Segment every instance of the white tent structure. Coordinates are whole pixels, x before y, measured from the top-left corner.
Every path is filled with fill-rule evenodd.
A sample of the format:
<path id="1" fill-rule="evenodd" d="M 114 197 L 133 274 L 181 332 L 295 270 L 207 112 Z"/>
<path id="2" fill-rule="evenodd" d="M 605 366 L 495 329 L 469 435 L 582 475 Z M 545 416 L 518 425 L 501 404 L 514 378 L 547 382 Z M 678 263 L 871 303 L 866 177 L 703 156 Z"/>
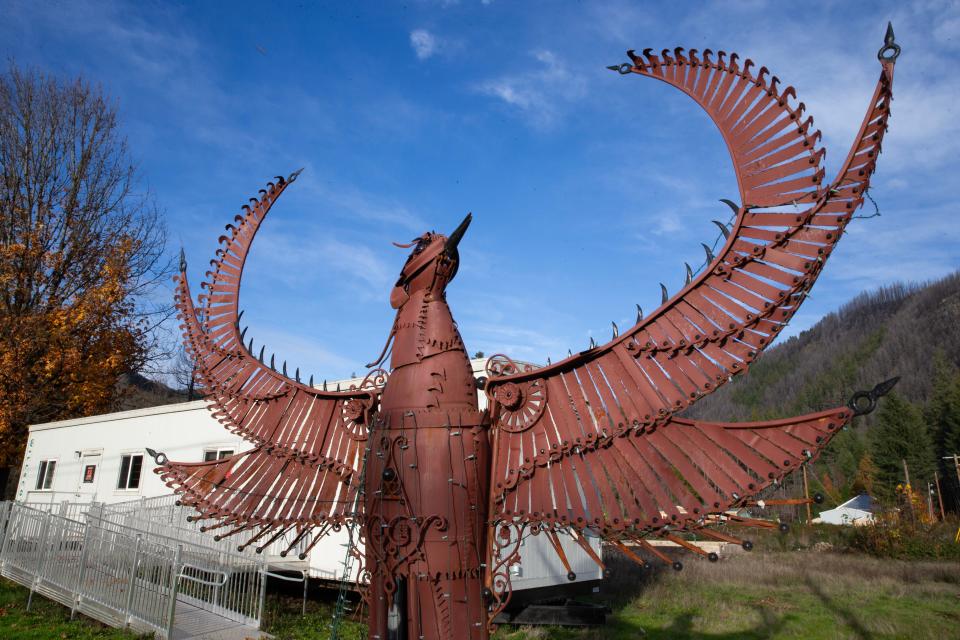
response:
<path id="1" fill-rule="evenodd" d="M 849 525 L 858 526 L 873 523 L 877 506 L 873 499 L 867 494 L 861 494 L 847 501 L 833 509 L 821 512 L 818 517 L 814 519 L 812 523 L 822 523 L 838 525 Z"/>

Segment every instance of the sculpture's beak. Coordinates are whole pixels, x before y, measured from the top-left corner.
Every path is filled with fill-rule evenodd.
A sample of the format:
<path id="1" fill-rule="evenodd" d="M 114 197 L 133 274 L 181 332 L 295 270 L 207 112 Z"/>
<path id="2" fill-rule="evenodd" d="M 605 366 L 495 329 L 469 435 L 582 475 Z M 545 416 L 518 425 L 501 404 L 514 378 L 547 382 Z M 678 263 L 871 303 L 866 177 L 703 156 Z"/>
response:
<path id="1" fill-rule="evenodd" d="M 451 233 L 446 242 L 445 251 L 448 256 L 454 256 L 457 252 L 457 247 L 465 233 L 472 220 L 472 213 L 468 213 L 467 215 L 457 228 Z"/>

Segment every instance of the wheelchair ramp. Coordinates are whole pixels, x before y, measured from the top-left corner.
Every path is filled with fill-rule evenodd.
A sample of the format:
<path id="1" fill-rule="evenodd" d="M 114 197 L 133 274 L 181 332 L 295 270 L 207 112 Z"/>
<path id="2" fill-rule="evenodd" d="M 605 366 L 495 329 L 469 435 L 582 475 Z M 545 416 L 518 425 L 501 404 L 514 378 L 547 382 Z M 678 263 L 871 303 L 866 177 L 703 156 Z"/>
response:
<path id="1" fill-rule="evenodd" d="M 207 638 L 239 639 L 269 637 L 258 630 L 268 572 L 264 559 L 229 552 L 188 540 L 181 532 L 154 527 L 140 528 L 116 522 L 102 505 L 30 505 L 8 502 L 0 504 L 0 574 L 30 589 L 28 608 L 36 592 L 113 627 L 126 627 L 168 639 Z"/>
<path id="2" fill-rule="evenodd" d="M 254 625 L 240 623 L 223 617 L 209 611 L 178 599 L 173 628 L 171 632 L 171 640 L 238 640 L 272 638 L 272 636 L 261 631 Z"/>

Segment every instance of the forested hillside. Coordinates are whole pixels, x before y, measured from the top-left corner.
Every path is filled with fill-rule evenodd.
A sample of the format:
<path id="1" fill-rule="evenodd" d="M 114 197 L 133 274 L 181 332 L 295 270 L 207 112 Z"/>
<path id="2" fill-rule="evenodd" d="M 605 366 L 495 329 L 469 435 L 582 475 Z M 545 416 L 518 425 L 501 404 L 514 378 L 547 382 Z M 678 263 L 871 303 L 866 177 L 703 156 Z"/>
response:
<path id="1" fill-rule="evenodd" d="M 160 382 L 149 379 L 139 374 L 125 374 L 118 382 L 118 400 L 115 410 L 120 411 L 150 407 L 181 402 L 196 398 L 188 398 L 188 393 L 183 390 L 174 389 Z"/>
<path id="2" fill-rule="evenodd" d="M 960 449 L 960 282 L 960 271 L 938 281 L 924 284 L 900 284 L 862 294 L 836 312 L 826 316 L 812 328 L 773 347 L 751 366 L 750 371 L 701 401 L 690 412 L 691 417 L 719 420 L 751 420 L 790 416 L 844 403 L 855 390 L 869 390 L 877 383 L 897 375 L 901 378 L 892 397 L 883 400 L 877 412 L 856 420 L 853 428 L 839 435 L 814 467 L 815 481 L 835 502 L 864 490 L 893 500 L 897 482 L 903 482 L 903 459 L 907 460 L 913 486 L 925 490 L 937 467 L 946 492 L 947 508 L 960 508 L 958 480 L 953 464 L 938 459 Z"/>

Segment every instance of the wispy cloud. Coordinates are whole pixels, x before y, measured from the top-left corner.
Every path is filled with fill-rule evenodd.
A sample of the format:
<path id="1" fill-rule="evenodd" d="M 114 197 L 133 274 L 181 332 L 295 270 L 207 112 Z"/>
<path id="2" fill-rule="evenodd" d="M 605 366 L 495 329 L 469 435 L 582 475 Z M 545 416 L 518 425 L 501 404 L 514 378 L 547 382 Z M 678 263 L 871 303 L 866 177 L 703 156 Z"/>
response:
<path id="1" fill-rule="evenodd" d="M 586 92 L 586 82 L 584 78 L 570 70 L 566 63 L 550 50 L 537 50 L 531 54 L 538 64 L 536 68 L 521 73 L 505 75 L 482 82 L 475 89 L 483 94 L 499 99 L 524 116 L 533 126 L 543 129 L 552 127 L 561 116 L 564 106 L 584 96 Z"/>
<path id="2" fill-rule="evenodd" d="M 349 291 L 354 296 L 366 301 L 381 301 L 396 277 L 395 267 L 387 262 L 392 247 L 385 245 L 379 247 L 361 240 L 337 238 L 330 228 L 319 225 L 306 225 L 302 224 L 283 224 L 264 229 L 257 237 L 249 262 L 249 284 L 263 294 L 271 297 L 277 295 L 281 287 L 298 296 L 318 288 Z"/>
<path id="3" fill-rule="evenodd" d="M 417 214 L 395 199 L 389 197 L 372 195 L 349 184 L 337 181 L 317 177 L 317 171 L 303 173 L 302 177 L 304 197 L 309 197 L 314 206 L 336 216 L 382 223 L 400 228 L 418 235 L 427 229 L 429 225 Z"/>
<path id="4" fill-rule="evenodd" d="M 438 52 L 440 45 L 440 41 L 436 36 L 425 29 L 416 29 L 411 32 L 409 37 L 411 45 L 418 59 L 425 60 L 433 56 Z"/>
<path id="5" fill-rule="evenodd" d="M 315 383 L 319 384 L 325 375 L 346 376 L 348 372 L 362 370 L 362 363 L 341 354 L 319 342 L 317 336 L 279 330 L 268 325 L 262 328 L 256 326 L 254 330 L 255 351 L 259 351 L 259 345 L 266 345 L 265 360 L 272 352 L 278 359 L 275 365 L 279 368 L 283 361 L 288 361 L 288 374 L 292 377 L 297 369 L 301 369 L 301 379 L 307 382 L 312 375 L 316 375 Z"/>
<path id="6" fill-rule="evenodd" d="M 539 363 L 548 354 L 556 354 L 565 353 L 566 343 L 548 332 L 534 329 L 527 329 L 518 326 L 515 319 L 511 324 L 501 324 L 483 323 L 470 325 L 470 344 L 490 355 L 496 352 L 505 353 L 513 358 Z"/>

